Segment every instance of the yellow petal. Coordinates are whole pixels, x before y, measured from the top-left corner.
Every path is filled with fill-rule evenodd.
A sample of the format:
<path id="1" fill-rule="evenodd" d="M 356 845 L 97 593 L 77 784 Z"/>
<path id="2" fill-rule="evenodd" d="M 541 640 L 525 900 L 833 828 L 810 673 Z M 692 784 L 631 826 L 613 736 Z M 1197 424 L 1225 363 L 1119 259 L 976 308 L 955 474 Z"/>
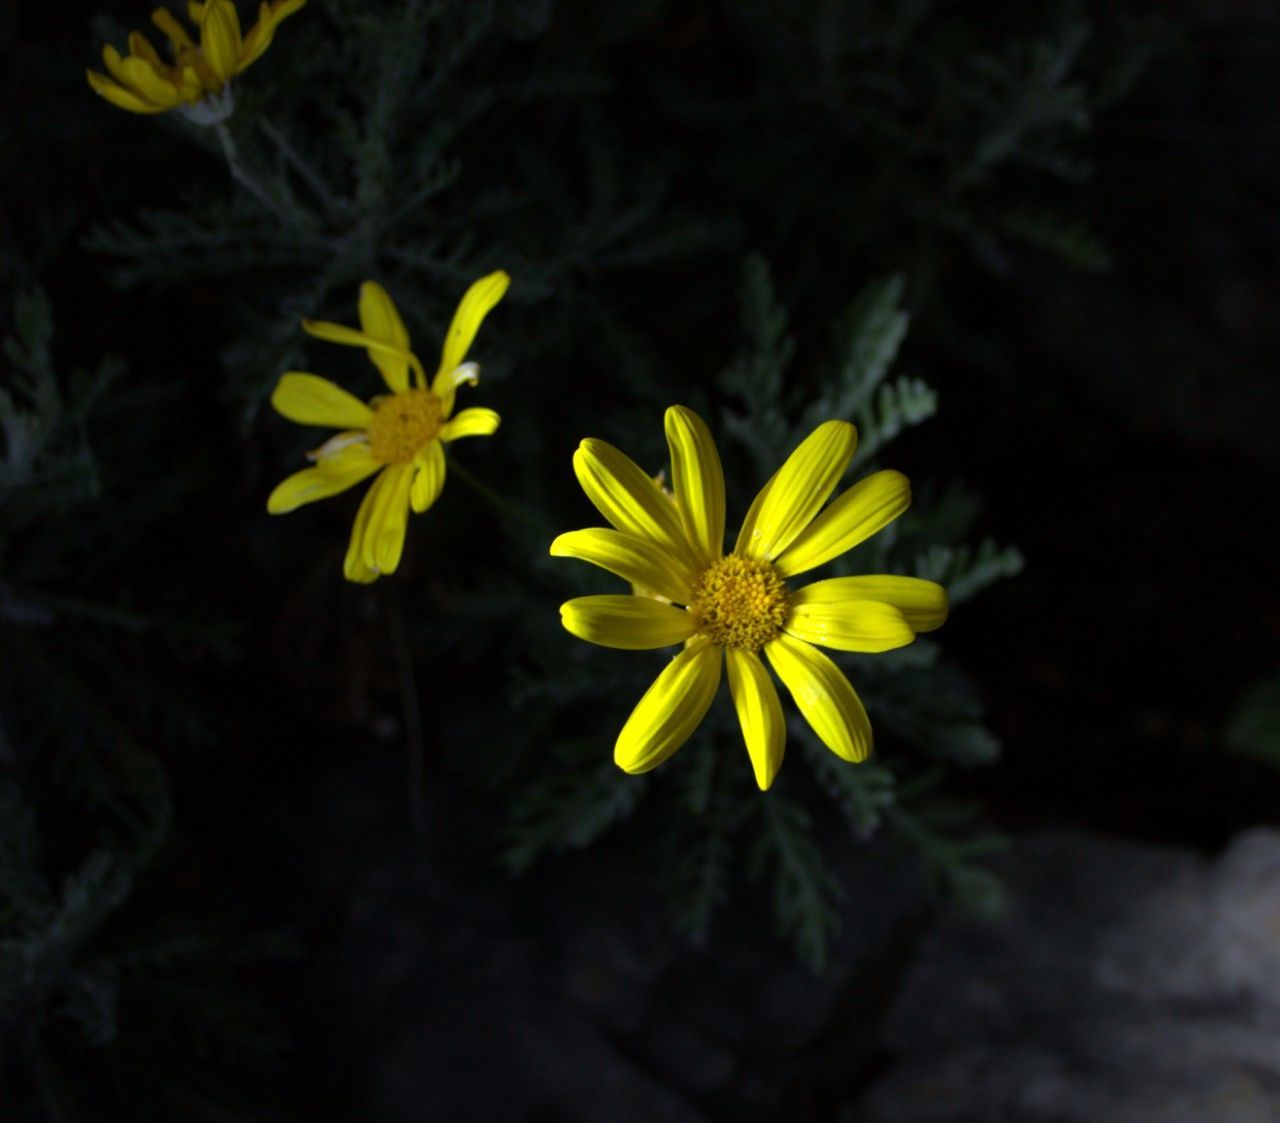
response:
<path id="1" fill-rule="evenodd" d="M 857 441 L 856 428 L 847 422 L 833 420 L 822 424 L 794 450 L 761 494 L 756 515 L 740 534 L 736 551 L 747 556 L 771 560 L 779 555 L 813 519 L 839 481 L 852 457 Z"/>
<path id="2" fill-rule="evenodd" d="M 217 93 L 221 91 L 224 85 L 223 81 L 216 75 L 203 56 L 194 51 L 185 53 L 182 57 L 182 64 L 184 68 L 184 82 L 190 82 L 193 75 L 195 84 L 201 88 L 201 97 L 206 93 Z"/>
<path id="3" fill-rule="evenodd" d="M 904 646 L 914 641 L 915 633 L 901 612 L 890 604 L 872 601 L 851 601 L 797 604 L 793 603 L 785 631 L 808 642 L 843 651 L 878 653 Z"/>
<path id="4" fill-rule="evenodd" d="M 410 337 L 393 302 L 382 286 L 371 280 L 361 284 L 358 308 L 361 329 L 368 336 L 393 348 L 391 352 L 379 349 L 368 349 L 369 358 L 378 367 L 389 387 L 396 393 L 409 389 L 408 364 L 407 355 L 410 349 Z"/>
<path id="5" fill-rule="evenodd" d="M 492 435 L 500 424 L 500 416 L 492 409 L 476 407 L 464 410 L 442 426 L 439 434 L 442 441 L 449 442 L 467 437 Z"/>
<path id="6" fill-rule="evenodd" d="M 282 481 L 273 491 L 267 501 L 268 512 L 272 514 L 287 513 L 305 504 L 340 493 L 376 472 L 384 465 L 373 458 L 366 443 L 348 445 L 322 460 L 315 466 L 296 473 Z"/>
<path id="7" fill-rule="evenodd" d="M 444 342 L 441 361 L 437 375 L 447 375 L 463 362 L 484 318 L 501 299 L 508 289 L 510 281 L 508 274 L 502 271 L 496 271 L 474 282 L 464 295 L 456 311 Z"/>
<path id="8" fill-rule="evenodd" d="M 378 500 L 380 491 L 387 481 L 388 473 L 384 471 L 375 480 L 366 493 L 357 511 L 347 552 L 344 559 L 344 576 L 349 581 L 365 584 L 373 582 L 380 575 L 377 569 L 366 564 L 363 559 L 363 545 L 372 512 Z"/>
<path id="9" fill-rule="evenodd" d="M 181 92 L 185 100 L 192 102 L 200 100 L 204 95 L 205 89 L 197 72 L 192 66 L 184 66 L 181 72 Z"/>
<path id="10" fill-rule="evenodd" d="M 682 564 L 662 547 L 652 541 L 609 529 L 593 528 L 561 534 L 552 542 L 550 549 L 551 556 L 576 558 L 601 567 L 627 581 L 681 604 L 687 604 L 691 598 L 690 580 Z"/>
<path id="11" fill-rule="evenodd" d="M 181 103 L 182 97 L 177 88 L 158 73 L 153 65 L 143 59 L 131 55 L 122 59 L 120 65 L 126 85 L 138 91 L 141 96 L 151 103 L 172 108 Z"/>
<path id="12" fill-rule="evenodd" d="M 862 575 L 829 579 L 814 583 L 791 593 L 791 606 L 826 604 L 851 601 L 878 601 L 892 606 L 901 612 L 909 626 L 916 632 L 930 631 L 940 627 L 947 617 L 948 601 L 946 590 L 937 583 L 914 577 L 891 575 Z"/>
<path id="13" fill-rule="evenodd" d="M 128 35 L 128 44 L 132 55 L 142 59 L 157 69 L 165 67 L 154 47 L 141 33 L 134 31 Z"/>
<path id="14" fill-rule="evenodd" d="M 364 347 L 379 347 L 379 341 L 356 329 L 332 322 L 303 319 L 302 324 L 303 330 L 314 337 L 327 341 L 344 345 Z"/>
<path id="15" fill-rule="evenodd" d="M 202 0 L 188 0 L 188 18 L 194 25 L 199 26 L 202 24 L 205 10 L 208 5 Z"/>
<path id="16" fill-rule="evenodd" d="M 275 23 L 270 5 L 264 0 L 259 5 L 258 19 L 253 26 L 243 37 L 240 71 L 246 69 L 262 55 L 270 44 L 274 35 Z"/>
<path id="17" fill-rule="evenodd" d="M 656 767 L 672 755 L 689 737 L 701 721 L 714 698 L 719 684 L 722 662 L 720 648 L 708 643 L 697 643 L 689 646 L 673 658 L 639 702 L 625 724 L 615 744 L 614 762 L 627 773 L 641 773 Z"/>
<path id="18" fill-rule="evenodd" d="M 271 0 L 271 12 L 273 21 L 277 26 L 285 19 L 299 10 L 305 5 L 306 0 Z"/>
<path id="19" fill-rule="evenodd" d="M 103 62 L 112 78 L 119 83 L 127 83 L 128 79 L 122 65 L 123 60 L 118 50 L 112 44 L 105 44 L 102 51 Z"/>
<path id="20" fill-rule="evenodd" d="M 368 429 L 372 419 L 372 412 L 367 405 L 329 380 L 304 372 L 286 372 L 280 379 L 271 397 L 271 404 L 282 416 L 301 424 L 347 429 Z"/>
<path id="21" fill-rule="evenodd" d="M 183 50 L 194 50 L 195 45 L 189 34 L 168 10 L 163 8 L 158 8 L 152 12 L 151 17 L 152 22 L 169 40 L 176 58 Z"/>
<path id="22" fill-rule="evenodd" d="M 126 89 L 99 72 L 86 68 L 86 77 L 92 89 L 100 96 L 122 109 L 139 114 L 154 114 L 163 112 L 171 107 L 164 105 L 155 105 L 145 100 L 135 93 Z"/>
<path id="23" fill-rule="evenodd" d="M 853 762 L 865 760 L 872 748 L 872 729 L 861 702 L 841 670 L 830 658 L 807 643 L 784 633 L 769 643 L 764 649 L 773 668 L 789 690 L 798 708 L 823 743 L 840 758 Z"/>
<path id="24" fill-rule="evenodd" d="M 204 6 L 203 17 L 201 21 L 201 47 L 204 57 L 217 77 L 225 83 L 237 73 L 241 55 L 242 41 L 238 15 L 234 4 L 229 0 L 209 0 Z"/>
<path id="25" fill-rule="evenodd" d="M 624 594 L 588 596 L 572 599 L 561 606 L 561 621 L 566 630 L 577 637 L 602 646 L 626 650 L 649 650 L 683 642 L 697 630 L 697 624 L 692 615 L 684 610 L 649 597 Z"/>
<path id="26" fill-rule="evenodd" d="M 693 555 L 682 526 L 678 509 L 659 489 L 652 479 L 622 452 L 606 442 L 590 438 L 583 441 L 574 456 L 574 469 L 580 484 L 587 496 L 612 526 L 621 531 L 658 542 L 684 563 L 692 565 Z"/>
<path id="27" fill-rule="evenodd" d="M 744 738 L 758 786 L 763 792 L 771 786 L 783 759 L 786 736 L 786 725 L 777 691 L 763 664 L 755 653 L 739 649 L 725 648 L 730 688 Z"/>
<path id="28" fill-rule="evenodd" d="M 371 509 L 362 547 L 362 560 L 367 567 L 383 574 L 393 573 L 398 566 L 404 547 L 410 503 L 410 492 L 414 474 L 414 464 L 406 463 L 390 465 L 378 480 L 385 481 Z"/>
<path id="29" fill-rule="evenodd" d="M 869 538 L 905 511 L 912 501 L 909 480 L 897 471 L 883 470 L 857 482 L 840 496 L 808 525 L 776 560 L 775 565 L 781 576 L 789 577 L 824 564 Z"/>
<path id="30" fill-rule="evenodd" d="M 443 449 L 439 441 L 431 441 L 415 458 L 414 463 L 418 471 L 414 477 L 410 495 L 412 508 L 415 513 L 423 513 L 435 502 L 442 490 L 446 474 L 446 464 Z"/>
<path id="31" fill-rule="evenodd" d="M 371 359 L 374 352 L 384 355 L 405 359 L 421 379 L 425 379 L 421 362 L 410 352 L 404 352 L 393 346 L 364 332 L 332 322 L 303 319 L 302 324 L 303 330 L 313 337 L 342 345 L 362 347 L 369 351 Z"/>
<path id="32" fill-rule="evenodd" d="M 722 467 L 713 439 L 706 425 L 698 415 L 686 407 L 673 405 L 665 414 L 665 428 L 671 458 L 673 490 L 687 536 L 705 564 L 719 559 L 723 552 L 725 515 L 725 493 Z"/>
<path id="33" fill-rule="evenodd" d="M 432 381 L 431 391 L 441 402 L 442 416 L 448 418 L 453 412 L 456 390 L 462 384 L 477 385 L 479 376 L 479 366 L 473 362 L 464 362 L 448 373 L 438 373 Z"/>

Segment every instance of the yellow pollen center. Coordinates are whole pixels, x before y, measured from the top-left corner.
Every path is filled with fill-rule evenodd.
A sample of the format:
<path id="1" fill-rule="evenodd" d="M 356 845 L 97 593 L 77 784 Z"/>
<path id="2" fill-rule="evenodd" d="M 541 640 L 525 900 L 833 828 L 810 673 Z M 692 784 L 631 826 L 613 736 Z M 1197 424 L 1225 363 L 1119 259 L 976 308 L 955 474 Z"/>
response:
<path id="1" fill-rule="evenodd" d="M 756 651 L 778 635 L 790 614 L 786 585 L 769 562 L 730 554 L 708 567 L 696 581 L 689 607 L 703 632 L 718 646 Z"/>
<path id="2" fill-rule="evenodd" d="M 442 407 L 438 397 L 425 389 L 413 389 L 373 399 L 373 417 L 369 427 L 369 442 L 372 456 L 385 463 L 400 463 L 409 461 L 439 433 L 442 421 Z"/>

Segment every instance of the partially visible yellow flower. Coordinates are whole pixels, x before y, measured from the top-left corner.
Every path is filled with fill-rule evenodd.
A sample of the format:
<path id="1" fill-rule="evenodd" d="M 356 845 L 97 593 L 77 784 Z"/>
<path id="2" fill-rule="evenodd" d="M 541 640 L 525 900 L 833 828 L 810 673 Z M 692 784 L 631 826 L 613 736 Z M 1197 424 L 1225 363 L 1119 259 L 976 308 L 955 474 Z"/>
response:
<path id="1" fill-rule="evenodd" d="M 190 1 L 187 14 L 199 37 L 199 44 L 166 8 L 157 8 L 150 19 L 169 41 L 172 61 L 164 61 L 149 40 L 135 30 L 128 38 L 129 54 L 123 57 L 111 44 L 103 47 L 103 60 L 109 75 L 92 70 L 85 71 L 93 90 L 116 106 L 140 114 L 160 113 L 182 107 L 192 107 L 221 93 L 233 77 L 245 70 L 266 51 L 280 23 L 303 6 L 306 0 L 274 0 L 260 4 L 258 22 L 242 37 L 238 14 L 233 0 Z"/>
<path id="2" fill-rule="evenodd" d="M 674 502 L 626 455 L 602 440 L 584 439 L 574 457 L 574 468 L 584 492 L 614 528 L 573 531 L 555 539 L 550 553 L 588 561 L 655 595 L 592 595 L 571 600 L 560 608 L 565 629 L 590 642 L 619 649 L 649 649 L 684 643 L 637 705 L 616 740 L 615 761 L 625 772 L 642 773 L 664 762 L 692 734 L 711 705 L 726 664 L 730 689 L 759 788 L 768 790 L 784 757 L 785 723 L 779 697 L 759 653 L 764 654 L 820 740 L 841 759 L 860 763 L 872 749 L 872 730 L 862 703 L 839 667 L 812 644 L 845 651 L 880 652 L 905 645 L 944 622 L 948 607 L 946 591 L 936 583 L 912 577 L 876 575 L 831 578 L 792 591 L 787 580 L 824 564 L 877 533 L 910 505 L 910 482 L 896 470 L 879 471 L 853 485 L 822 511 L 852 458 L 857 437 L 854 425 L 828 420 L 803 441 L 754 499 L 731 554 L 724 555 L 725 497 L 722 466 L 706 423 L 686 407 L 672 406 L 665 415 Z"/>
<path id="3" fill-rule="evenodd" d="M 396 570 L 403 552 L 409 509 L 421 514 L 433 504 L 443 488 L 446 470 L 443 444 L 465 437 L 490 435 L 500 426 L 499 414 L 488 408 L 468 408 L 453 416 L 456 387 L 478 382 L 478 365 L 463 360 L 483 320 L 507 291 L 510 276 L 499 270 L 473 282 L 461 300 L 445 339 L 440 364 L 428 388 L 424 367 L 410 348 L 410 338 L 392 300 L 381 286 L 370 280 L 361 285 L 359 304 L 360 330 L 329 322 L 303 321 L 304 331 L 323 340 L 365 348 L 392 393 L 363 402 L 329 380 L 307 372 L 284 373 L 270 399 L 276 411 L 292 421 L 342 430 L 308 456 L 316 464 L 285 479 L 271 493 L 266 506 L 271 514 L 284 514 L 306 504 L 344 491 L 378 472 L 359 508 L 344 565 L 345 577 L 365 584 Z"/>

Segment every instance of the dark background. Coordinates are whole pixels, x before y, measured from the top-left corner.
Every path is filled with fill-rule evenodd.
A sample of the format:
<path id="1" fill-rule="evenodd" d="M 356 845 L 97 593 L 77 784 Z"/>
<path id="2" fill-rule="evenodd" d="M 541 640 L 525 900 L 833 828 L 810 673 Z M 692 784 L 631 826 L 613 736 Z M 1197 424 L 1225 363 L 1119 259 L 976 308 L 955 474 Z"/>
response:
<path id="1" fill-rule="evenodd" d="M 1242 828 L 1280 820 L 1276 769 L 1229 748 L 1225 731 L 1245 689 L 1278 666 L 1280 539 L 1276 532 L 1280 211 L 1280 18 L 1271 4 L 1086 5 L 1095 33 L 1082 52 L 1086 72 L 1110 52 L 1142 60 L 1130 88 L 1095 113 L 1075 148 L 1093 174 L 1053 196 L 1100 237 L 1110 266 L 1084 270 L 1043 249 L 946 243 L 900 214 L 883 212 L 883 236 L 861 240 L 838 227 L 877 221 L 824 206 L 775 207 L 780 193 L 825 191 L 863 169 L 843 166 L 839 106 L 784 104 L 738 122 L 718 111 L 767 87 L 767 67 L 795 64 L 759 25 L 716 4 L 652 4 L 602 37 L 594 64 L 612 78 L 600 104 L 639 163 L 665 164 L 671 208 L 722 221 L 704 253 L 600 281 L 640 319 L 667 322 L 677 290 L 689 292 L 657 344 L 711 370 L 723 365 L 740 256 L 756 248 L 769 255 L 801 340 L 831 317 L 818 281 L 829 264 L 833 288 L 903 268 L 915 320 L 903 365 L 940 391 L 939 416 L 898 443 L 895 462 L 918 477 L 960 480 L 982 497 L 981 531 L 1022 549 L 1026 570 L 950 620 L 940 641 L 973 675 L 1005 755 L 954 783 L 1011 834 L 1060 826 L 1214 853 Z M 635 1118 L 677 1117 L 662 1088 L 713 1118 L 835 1118 L 882 1069 L 872 1034 L 850 1045 L 836 1026 L 874 1024 L 926 912 L 907 905 L 908 927 L 866 919 L 834 982 L 805 981 L 770 942 L 758 902 L 736 900 L 701 953 L 671 942 L 625 849 L 613 841 L 510 881 L 492 863 L 501 813 L 458 778 L 467 769 L 429 764 L 426 838 L 409 832 L 395 693 L 376 682 L 383 602 L 270 563 L 286 531 L 256 526 L 261 502 L 285 459 L 269 419 L 245 436 L 219 382 L 220 290 L 207 282 L 119 291 L 83 238 L 93 224 L 172 199 L 188 172 L 223 174 L 204 154 L 164 155 L 176 141 L 92 98 L 78 75 L 94 47 L 91 16 L 109 6 L 21 3 L 0 15 L 2 328 L 15 293 L 38 281 L 53 299 L 61 364 L 91 367 L 104 352 L 124 355 L 141 381 L 176 380 L 156 441 L 182 465 L 188 506 L 131 544 L 119 570 L 241 626 L 235 660 L 195 659 L 204 703 L 228 732 L 218 746 L 166 761 L 174 779 L 173 843 L 147 900 L 233 918 L 231 930 L 287 934 L 259 965 L 229 969 L 266 1009 L 262 1037 L 284 1042 L 241 1098 L 306 1118 L 569 1118 L 575 1080 L 600 1104 L 637 1103 Z M 1055 6 L 943 8 L 979 44 L 1020 21 L 1053 23 Z M 592 47 L 592 16 L 552 14 L 544 34 L 567 53 Z M 316 568 L 337 564 L 347 510 L 305 532 L 333 543 Z M 892 878 L 862 870 L 849 876 L 879 903 L 905 892 Z M 717 106 L 668 118 L 652 106 L 674 89 Z M 457 579 L 437 543 L 418 542 L 417 571 Z M 751 148 L 769 148 L 771 173 L 731 182 Z M 653 1083 L 631 1088 L 601 1050 L 619 1052 Z M 679 1035 L 683 1022 L 715 1026 L 719 1052 Z M 24 1063 L 10 1058 L 7 1094 L 28 1103 Z M 742 979 L 773 979 L 782 992 L 746 1002 Z M 455 690 L 481 707 L 494 682 L 458 681 Z M 109 12 L 127 26 L 142 25 L 143 7 L 117 1 Z M 993 207 L 1039 190 L 1011 176 Z M 463 500 L 446 492 L 441 518 L 464 526 Z M 426 713 L 428 761 L 449 738 Z M 500 173 L 502 154 L 472 154 L 480 174 Z M 587 1010 L 601 1032 L 592 1038 L 566 1012 Z M 560 386 L 564 395 L 589 394 L 589 372 Z M 554 315 L 536 300 L 520 315 Z"/>

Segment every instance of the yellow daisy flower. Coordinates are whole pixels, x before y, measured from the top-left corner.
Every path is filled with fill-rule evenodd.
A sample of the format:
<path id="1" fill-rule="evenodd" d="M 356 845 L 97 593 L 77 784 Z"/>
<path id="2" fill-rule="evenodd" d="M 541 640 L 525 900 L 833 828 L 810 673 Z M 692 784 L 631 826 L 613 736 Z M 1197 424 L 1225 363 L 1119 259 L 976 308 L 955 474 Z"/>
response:
<path id="1" fill-rule="evenodd" d="M 342 429 L 308 457 L 316 464 L 285 479 L 271 493 L 266 506 L 270 514 L 284 514 L 310 502 L 343 492 L 369 476 L 379 473 L 359 507 L 344 564 L 344 576 L 353 582 L 368 583 L 396 570 L 403 550 L 409 509 L 421 514 L 433 504 L 443 488 L 446 470 L 443 445 L 461 438 L 490 435 L 499 427 L 499 414 L 488 408 L 468 408 L 453 416 L 456 387 L 478 382 L 478 365 L 463 360 L 485 317 L 506 292 L 510 278 L 499 270 L 473 282 L 461 300 L 445 339 L 440 363 L 428 390 L 424 367 L 410 348 L 410 337 L 392 300 L 381 286 L 370 280 L 361 285 L 359 304 L 360 330 L 329 322 L 303 321 L 303 329 L 316 338 L 364 348 L 392 392 L 365 403 L 328 380 L 304 371 L 284 373 L 271 397 L 272 406 L 283 416 L 298 423 Z"/>
<path id="2" fill-rule="evenodd" d="M 108 74 L 86 70 L 89 83 L 98 94 L 120 108 L 139 114 L 156 114 L 183 107 L 200 121 L 222 119 L 229 111 L 229 105 L 214 105 L 232 78 L 246 69 L 266 51 L 280 23 L 303 6 L 306 0 L 274 0 L 260 4 L 258 22 L 242 37 L 238 13 L 232 0 L 190 1 L 187 14 L 199 37 L 199 44 L 167 9 L 157 8 L 150 19 L 169 41 L 172 62 L 165 61 L 147 39 L 135 30 L 128 38 L 129 54 L 123 57 L 111 44 L 103 46 L 103 58 Z"/>
<path id="3" fill-rule="evenodd" d="M 615 762 L 627 773 L 648 772 L 671 756 L 698 726 L 718 690 L 723 662 L 758 786 L 767 791 L 776 776 L 785 749 L 785 723 L 778 694 L 759 654 L 764 654 L 820 740 L 835 754 L 851 763 L 865 760 L 872 748 L 872 729 L 859 697 L 835 663 L 812 644 L 845 651 L 880 652 L 905 645 L 944 622 L 948 607 L 945 589 L 932 581 L 896 575 L 842 576 L 791 590 L 788 580 L 824 564 L 868 538 L 905 511 L 910 502 L 910 482 L 898 471 L 882 470 L 858 482 L 821 511 L 853 456 L 858 436 L 853 424 L 833 420 L 820 425 L 793 453 L 754 499 L 731 553 L 724 555 L 725 502 L 722 466 L 708 427 L 693 411 L 674 405 L 665 415 L 674 502 L 627 456 L 602 440 L 586 439 L 574 455 L 574 469 L 584 492 L 614 529 L 587 529 L 560 535 L 551 546 L 552 556 L 574 557 L 602 567 L 652 595 L 606 595 L 575 598 L 560 608 L 566 630 L 592 643 L 623 649 L 649 649 L 684 643 L 636 706 L 616 741 Z"/>

